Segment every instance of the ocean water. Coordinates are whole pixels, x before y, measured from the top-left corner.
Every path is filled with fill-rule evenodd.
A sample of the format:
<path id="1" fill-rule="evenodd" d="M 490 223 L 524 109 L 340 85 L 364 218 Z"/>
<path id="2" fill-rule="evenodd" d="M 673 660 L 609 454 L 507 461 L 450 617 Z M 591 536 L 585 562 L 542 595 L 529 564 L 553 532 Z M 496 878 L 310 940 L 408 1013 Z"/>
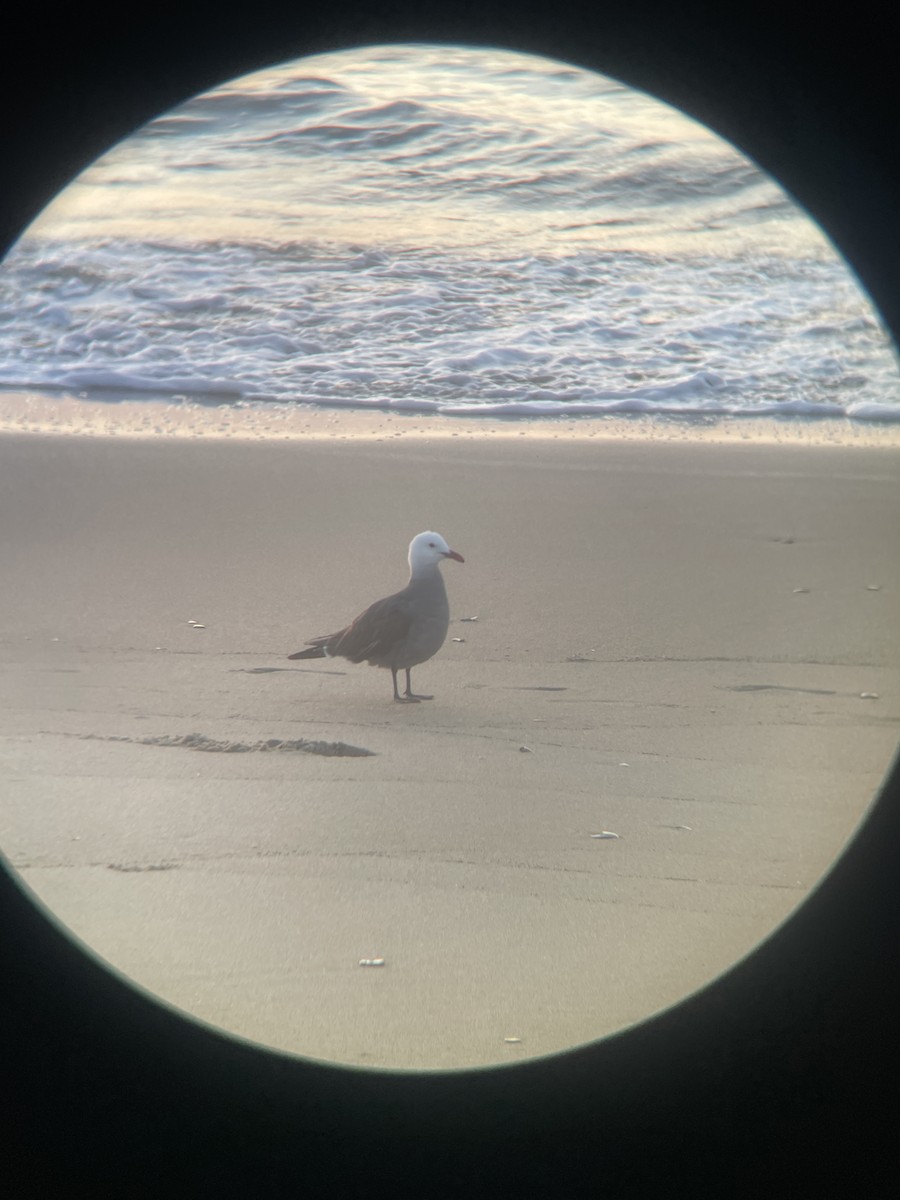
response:
<path id="1" fill-rule="evenodd" d="M 95 163 L 46 210 L 0 266 L 0 389 L 61 392 L 75 396 L 199 402 L 212 405 L 313 405 L 525 418 L 639 412 L 691 420 L 772 413 L 796 421 L 825 416 L 853 421 L 900 421 L 900 377 L 895 352 L 867 298 L 831 244 L 773 181 L 711 132 L 660 102 L 608 79 L 560 63 L 505 51 L 441 46 L 388 46 L 302 59 L 225 84 L 154 120 Z"/>

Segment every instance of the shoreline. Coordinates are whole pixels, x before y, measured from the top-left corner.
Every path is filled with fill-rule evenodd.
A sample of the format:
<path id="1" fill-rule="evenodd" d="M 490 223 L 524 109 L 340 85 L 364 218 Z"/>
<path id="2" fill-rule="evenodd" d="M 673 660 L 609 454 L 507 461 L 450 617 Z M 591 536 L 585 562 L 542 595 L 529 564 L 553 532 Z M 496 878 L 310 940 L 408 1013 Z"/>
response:
<path id="1" fill-rule="evenodd" d="M 512 440 L 648 442 L 657 445 L 738 444 L 832 448 L 900 448 L 900 424 L 816 418 L 739 416 L 682 417 L 648 414 L 609 414 L 593 416 L 471 417 L 338 406 L 328 408 L 303 405 L 242 403 L 217 406 L 192 402 L 176 403 L 159 399 L 107 399 L 19 390 L 0 393 L 0 434 L 34 434 L 152 440 L 161 438 L 250 441 L 342 440 L 350 438 L 369 441 L 491 438 Z"/>

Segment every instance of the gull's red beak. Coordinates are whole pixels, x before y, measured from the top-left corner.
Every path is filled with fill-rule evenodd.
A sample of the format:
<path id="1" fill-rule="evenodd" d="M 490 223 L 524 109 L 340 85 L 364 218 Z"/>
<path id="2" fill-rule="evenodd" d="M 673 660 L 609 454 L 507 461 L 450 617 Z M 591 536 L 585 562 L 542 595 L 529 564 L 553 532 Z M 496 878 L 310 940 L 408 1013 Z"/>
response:
<path id="1" fill-rule="evenodd" d="M 453 550 L 449 550 L 444 556 L 445 557 L 451 558 L 461 563 L 465 561 L 463 557 L 460 554 Z"/>

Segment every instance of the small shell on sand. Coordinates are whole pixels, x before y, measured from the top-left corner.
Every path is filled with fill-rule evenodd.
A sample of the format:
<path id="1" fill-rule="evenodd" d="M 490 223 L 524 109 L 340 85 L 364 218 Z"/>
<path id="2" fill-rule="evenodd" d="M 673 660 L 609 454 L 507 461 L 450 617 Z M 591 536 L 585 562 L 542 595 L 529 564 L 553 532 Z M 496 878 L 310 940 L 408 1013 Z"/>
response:
<path id="1" fill-rule="evenodd" d="M 503 1041 L 507 1044 L 521 1044 L 522 1039 L 518 1037 L 504 1037 Z"/>
<path id="2" fill-rule="evenodd" d="M 455 643 L 464 643 L 466 639 L 459 637 L 455 637 L 450 640 Z"/>
<path id="3" fill-rule="evenodd" d="M 460 622 L 477 622 L 479 618 L 476 614 L 475 616 L 469 616 L 460 618 Z"/>
<path id="4" fill-rule="evenodd" d="M 864 699 L 879 699 L 879 693 L 869 692 L 860 693 L 859 698 Z"/>
<path id="5" fill-rule="evenodd" d="M 607 830 L 604 830 L 599 833 L 593 833 L 589 835 L 593 839 L 615 839 L 619 841 L 620 835 Z"/>
<path id="6" fill-rule="evenodd" d="M 523 753 L 533 753 L 533 750 L 529 747 L 525 745 L 519 745 L 519 751 Z"/>
<path id="7" fill-rule="evenodd" d="M 360 959 L 358 965 L 364 967 L 380 967 L 385 965 L 385 958 L 375 958 L 369 959 L 363 958 L 365 959 Z"/>

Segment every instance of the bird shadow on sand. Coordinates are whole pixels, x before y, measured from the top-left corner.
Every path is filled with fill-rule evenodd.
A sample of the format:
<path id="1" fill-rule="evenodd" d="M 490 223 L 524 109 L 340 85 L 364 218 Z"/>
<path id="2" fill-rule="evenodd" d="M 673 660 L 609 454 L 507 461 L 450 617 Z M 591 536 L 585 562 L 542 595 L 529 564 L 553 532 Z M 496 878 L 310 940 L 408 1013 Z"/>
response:
<path id="1" fill-rule="evenodd" d="M 264 666 L 266 667 L 242 668 L 234 668 L 230 669 L 231 673 L 246 673 L 257 674 L 281 672 L 323 674 L 323 675 L 344 676 L 349 672 L 339 670 L 292 668 L 276 667 Z"/>

